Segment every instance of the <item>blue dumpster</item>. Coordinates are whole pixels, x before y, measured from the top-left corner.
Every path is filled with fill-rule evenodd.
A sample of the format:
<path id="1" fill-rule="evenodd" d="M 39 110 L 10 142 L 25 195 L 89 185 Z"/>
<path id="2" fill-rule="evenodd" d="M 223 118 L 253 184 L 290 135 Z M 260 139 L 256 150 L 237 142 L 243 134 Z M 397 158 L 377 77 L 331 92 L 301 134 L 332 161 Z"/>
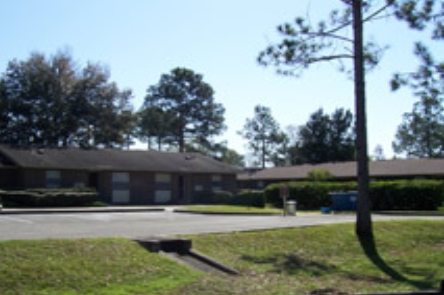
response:
<path id="1" fill-rule="evenodd" d="M 330 193 L 330 195 L 332 199 L 332 210 L 337 211 L 356 211 L 357 209 L 358 193 L 355 191 L 351 191 L 349 192 L 338 192 Z"/>

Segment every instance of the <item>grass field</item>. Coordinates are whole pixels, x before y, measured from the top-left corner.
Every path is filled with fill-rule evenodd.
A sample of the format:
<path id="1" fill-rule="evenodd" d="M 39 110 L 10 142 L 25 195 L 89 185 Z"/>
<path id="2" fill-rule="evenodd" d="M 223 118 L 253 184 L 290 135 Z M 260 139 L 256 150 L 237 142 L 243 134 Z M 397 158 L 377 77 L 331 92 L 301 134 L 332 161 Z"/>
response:
<path id="1" fill-rule="evenodd" d="M 444 221 L 375 222 L 375 233 L 376 247 L 367 244 L 361 245 L 354 235 L 354 228 L 351 224 L 239 233 L 192 236 L 194 248 L 239 270 L 240 276 L 220 276 L 198 273 L 156 254 L 149 253 L 133 242 L 123 239 L 50 240 L 41 241 L 13 241 L 0 243 L 0 294 L 70 294 L 111 294 L 115 295 L 138 294 L 204 294 L 208 295 L 237 294 L 269 295 L 274 294 L 309 294 L 315 290 L 333 289 L 351 293 L 437 289 L 440 280 L 444 279 Z"/>
<path id="2" fill-rule="evenodd" d="M 188 286 L 182 290 L 182 294 L 306 294 L 314 290 L 335 289 L 350 293 L 419 290 L 438 288 L 439 281 L 444 279 L 444 222 L 414 221 L 416 222 L 389 222 L 375 223 L 376 252 L 369 248 L 366 253 L 354 234 L 354 226 L 349 224 L 245 233 L 204 235 L 193 238 L 194 243 L 200 251 L 207 253 L 242 272 L 243 276 L 231 279 L 229 283 L 222 279 L 215 279 L 197 282 L 194 286 Z M 197 293 L 201 289 L 205 289 L 207 293 Z"/>
<path id="3" fill-rule="evenodd" d="M 198 212 L 222 213 L 236 213 L 240 214 L 244 213 L 249 214 L 283 214 L 283 210 L 275 208 L 261 208 L 241 206 L 219 205 L 213 205 L 215 206 L 207 205 L 203 205 L 199 206 L 186 206 L 180 207 L 180 210 L 184 210 Z"/>
<path id="4" fill-rule="evenodd" d="M 70 295 L 79 294 L 111 294 L 115 295 L 132 294 L 157 294 L 161 292 L 167 295 L 169 291 L 197 280 L 202 275 L 187 268 L 156 254 L 149 253 L 134 242 L 123 239 L 87 239 L 83 240 L 53 240 L 0 242 L 0 294 L 4 295 L 15 294 L 31 295 L 62 294 Z"/>

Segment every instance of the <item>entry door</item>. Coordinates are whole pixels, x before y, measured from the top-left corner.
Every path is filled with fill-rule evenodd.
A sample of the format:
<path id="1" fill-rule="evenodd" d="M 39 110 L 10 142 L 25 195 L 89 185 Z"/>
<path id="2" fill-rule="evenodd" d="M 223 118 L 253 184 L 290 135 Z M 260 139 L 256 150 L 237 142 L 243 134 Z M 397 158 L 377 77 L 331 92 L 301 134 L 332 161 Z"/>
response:
<path id="1" fill-rule="evenodd" d="M 188 185 L 189 179 L 186 175 L 180 175 L 178 178 L 178 194 L 177 192 L 178 202 L 180 204 L 187 204 L 191 202 L 190 198 L 190 194 L 188 190 L 189 184 Z"/>
<path id="2" fill-rule="evenodd" d="M 130 178 L 129 173 L 119 172 L 112 174 L 112 203 L 122 204 L 125 203 L 129 203 L 130 201 Z"/>
<path id="3" fill-rule="evenodd" d="M 179 190 L 178 193 L 179 200 L 180 202 L 184 202 L 185 196 L 185 181 L 183 176 L 179 176 L 178 183 L 179 181 L 178 190 Z"/>
<path id="4" fill-rule="evenodd" d="M 97 190 L 99 189 L 98 182 L 99 184 L 99 180 L 98 173 L 94 173 L 94 172 L 89 174 L 89 178 L 88 187 L 95 188 Z"/>

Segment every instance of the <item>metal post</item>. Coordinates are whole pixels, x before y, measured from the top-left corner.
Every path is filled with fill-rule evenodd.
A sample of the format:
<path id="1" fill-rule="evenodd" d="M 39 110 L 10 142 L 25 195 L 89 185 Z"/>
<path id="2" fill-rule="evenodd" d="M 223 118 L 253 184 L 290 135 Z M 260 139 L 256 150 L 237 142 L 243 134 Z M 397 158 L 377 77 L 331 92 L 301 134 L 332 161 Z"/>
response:
<path id="1" fill-rule="evenodd" d="M 282 186 L 284 187 L 280 187 L 279 192 L 281 199 L 282 197 L 283 203 L 283 216 L 285 217 L 287 215 L 286 212 L 287 208 L 286 207 L 287 200 L 289 193 L 289 188 L 286 186 Z"/>
<path id="2" fill-rule="evenodd" d="M 286 199 L 286 195 L 284 195 L 282 199 L 283 199 L 283 216 L 286 217 L 287 213 L 286 203 L 287 203 Z"/>

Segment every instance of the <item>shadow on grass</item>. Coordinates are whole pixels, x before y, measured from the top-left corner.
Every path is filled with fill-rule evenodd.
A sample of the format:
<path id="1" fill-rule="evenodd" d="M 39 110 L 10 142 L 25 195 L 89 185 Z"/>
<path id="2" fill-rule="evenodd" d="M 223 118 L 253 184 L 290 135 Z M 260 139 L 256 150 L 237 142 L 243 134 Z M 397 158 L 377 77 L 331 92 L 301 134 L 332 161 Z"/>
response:
<path id="1" fill-rule="evenodd" d="M 315 261 L 309 260 L 292 253 L 288 254 L 279 253 L 273 255 L 262 257 L 252 256 L 248 255 L 244 255 L 240 258 L 251 263 L 258 264 L 268 264 L 272 266 L 271 272 L 278 273 L 295 274 L 301 271 L 308 272 L 315 276 L 321 276 L 329 272 L 336 270 L 336 267 L 329 265 L 325 263 L 320 263 Z"/>
<path id="2" fill-rule="evenodd" d="M 388 264 L 386 262 L 379 253 L 374 237 L 359 237 L 359 241 L 362 248 L 365 254 L 370 261 L 379 269 L 393 280 L 409 284 L 420 290 L 432 289 L 435 285 L 431 282 L 423 281 L 414 281 L 409 279 Z"/>

